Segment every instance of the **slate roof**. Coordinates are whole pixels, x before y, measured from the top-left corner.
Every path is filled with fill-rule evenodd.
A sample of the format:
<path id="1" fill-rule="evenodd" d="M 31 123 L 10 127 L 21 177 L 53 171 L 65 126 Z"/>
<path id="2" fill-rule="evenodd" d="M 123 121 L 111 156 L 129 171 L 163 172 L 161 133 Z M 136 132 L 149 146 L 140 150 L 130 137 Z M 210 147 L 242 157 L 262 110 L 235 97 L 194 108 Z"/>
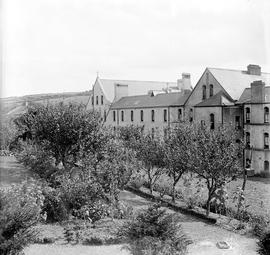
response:
<path id="1" fill-rule="evenodd" d="M 248 74 L 247 71 L 236 70 L 217 68 L 207 68 L 221 85 L 229 94 L 233 99 L 238 100 L 243 92 L 245 88 L 250 87 L 250 84 L 254 81 L 261 80 L 267 84 L 270 84 L 270 73 L 266 73 L 262 72 L 260 76 Z"/>
<path id="2" fill-rule="evenodd" d="M 177 86 L 177 82 L 169 82 L 149 81 L 144 81 L 124 80 L 118 80 L 104 79 L 100 79 L 98 78 L 101 87 L 102 87 L 106 97 L 109 101 L 113 102 L 115 96 L 114 93 L 114 84 L 128 85 L 128 96 L 144 95 L 148 93 L 149 90 L 161 90 L 168 87 Z"/>
<path id="3" fill-rule="evenodd" d="M 251 88 L 246 88 L 239 99 L 236 103 L 237 104 L 249 103 L 251 99 Z M 265 100 L 266 102 L 270 102 L 270 86 L 266 86 L 265 89 Z"/>
<path id="4" fill-rule="evenodd" d="M 206 107 L 215 106 L 230 105 L 234 104 L 234 100 L 226 93 L 222 91 L 219 92 L 211 97 L 199 103 L 200 104 L 195 105 L 195 107 Z"/>
<path id="5" fill-rule="evenodd" d="M 182 106 L 191 92 L 185 92 L 185 94 L 183 94 L 179 92 L 175 93 L 173 93 L 159 94 L 155 96 L 147 95 L 134 96 L 124 97 L 120 99 L 116 102 L 111 105 L 111 109 L 120 109 L 141 108 L 161 107 L 176 106 Z"/>

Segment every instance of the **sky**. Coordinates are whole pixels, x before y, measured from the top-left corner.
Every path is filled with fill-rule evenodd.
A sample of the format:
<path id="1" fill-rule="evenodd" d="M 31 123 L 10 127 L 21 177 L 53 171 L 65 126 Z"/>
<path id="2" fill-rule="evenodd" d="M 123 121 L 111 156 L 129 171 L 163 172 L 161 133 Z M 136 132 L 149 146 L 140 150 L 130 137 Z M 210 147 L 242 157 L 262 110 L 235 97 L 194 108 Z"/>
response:
<path id="1" fill-rule="evenodd" d="M 180 78 L 183 72 L 191 73 L 192 84 L 194 87 L 206 67 L 215 67 L 245 70 L 248 64 L 257 64 L 262 67 L 262 71 L 270 72 L 270 0 L 264 0 L 124 0 L 2 0 L 1 5 L 2 31 L 1 50 L 1 97 L 20 96 L 29 94 L 84 91 L 91 89 L 98 73 L 100 78 L 141 80 L 174 81 Z"/>

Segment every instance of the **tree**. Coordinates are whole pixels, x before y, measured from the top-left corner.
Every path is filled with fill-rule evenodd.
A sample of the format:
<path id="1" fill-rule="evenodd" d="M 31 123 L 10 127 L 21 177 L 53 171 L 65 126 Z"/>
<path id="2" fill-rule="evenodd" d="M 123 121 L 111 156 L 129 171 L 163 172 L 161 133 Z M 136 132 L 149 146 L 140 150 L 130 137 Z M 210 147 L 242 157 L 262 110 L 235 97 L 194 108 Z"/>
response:
<path id="1" fill-rule="evenodd" d="M 141 136 L 141 138 L 137 141 L 136 148 L 136 157 L 143 163 L 144 167 L 143 169 L 146 173 L 147 178 L 150 191 L 151 195 L 153 193 L 153 189 L 154 185 L 160 177 L 164 172 L 165 162 L 165 157 L 164 142 L 157 136 L 153 137 L 149 134 L 145 134 Z"/>
<path id="2" fill-rule="evenodd" d="M 81 150 L 83 141 L 89 140 L 87 150 L 97 150 L 100 146 L 101 129 L 102 125 L 98 114 L 92 111 L 86 111 L 84 105 L 58 103 L 60 104 L 46 106 L 42 105 L 34 106 L 28 108 L 27 112 L 15 119 L 15 123 L 21 134 L 30 133 L 29 138 L 38 144 L 45 144 L 47 149 L 52 152 L 57 164 L 61 162 L 64 165 L 65 169 L 71 169 L 78 160 L 78 154 Z"/>
<path id="3" fill-rule="evenodd" d="M 172 185 L 172 201 L 175 202 L 175 188 L 183 174 L 189 171 L 190 166 L 191 150 L 190 150 L 193 132 L 193 126 L 189 124 L 181 123 L 171 130 L 169 134 L 165 139 L 165 157 L 166 171 L 169 177 L 173 180 Z"/>
<path id="4" fill-rule="evenodd" d="M 235 130 L 231 127 L 219 127 L 218 130 L 212 130 L 199 126 L 195 128 L 194 136 L 192 142 L 191 150 L 190 165 L 199 178 L 205 180 L 208 191 L 208 196 L 206 205 L 207 207 L 206 214 L 209 215 L 211 201 L 217 189 L 221 188 L 223 184 L 230 182 L 239 176 L 243 171 L 241 165 L 241 159 L 243 147 L 243 142 L 238 138 Z M 236 143 L 237 138 L 239 142 Z"/>

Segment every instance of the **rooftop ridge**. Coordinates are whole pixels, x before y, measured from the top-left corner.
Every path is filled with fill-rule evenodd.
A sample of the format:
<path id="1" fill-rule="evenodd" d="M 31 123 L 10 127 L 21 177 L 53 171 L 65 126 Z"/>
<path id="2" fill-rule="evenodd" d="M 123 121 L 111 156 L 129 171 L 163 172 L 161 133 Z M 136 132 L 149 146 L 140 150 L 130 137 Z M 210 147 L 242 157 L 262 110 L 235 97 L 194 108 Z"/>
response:
<path id="1" fill-rule="evenodd" d="M 129 82 L 149 82 L 158 83 L 156 82 L 161 83 L 172 83 L 177 84 L 176 82 L 166 81 L 154 81 L 138 80 L 130 80 L 114 79 L 109 79 L 99 78 L 102 82 L 102 80 L 111 81 L 121 81 L 126 82 L 124 81 Z"/>
<path id="2" fill-rule="evenodd" d="M 240 72 L 244 72 L 244 73 L 248 71 L 246 70 L 233 69 L 225 68 L 211 67 L 207 67 L 207 69 L 211 69 L 222 70 L 231 71 Z M 269 74 L 270 76 L 270 73 L 266 72 L 260 72 L 263 74 Z M 257 76 L 259 76 L 258 74 Z"/>

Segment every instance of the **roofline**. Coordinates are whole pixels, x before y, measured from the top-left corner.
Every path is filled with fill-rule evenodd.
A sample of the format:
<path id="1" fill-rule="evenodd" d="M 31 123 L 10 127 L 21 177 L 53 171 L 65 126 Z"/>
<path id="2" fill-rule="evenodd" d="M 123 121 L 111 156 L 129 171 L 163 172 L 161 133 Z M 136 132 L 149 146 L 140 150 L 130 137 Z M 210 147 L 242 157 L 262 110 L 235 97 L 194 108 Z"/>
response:
<path id="1" fill-rule="evenodd" d="M 110 107 L 110 110 L 115 110 L 130 109 L 135 109 L 150 108 L 158 108 L 173 107 L 183 107 L 184 105 L 185 104 L 181 104 L 177 105 L 167 105 L 151 106 L 143 106 L 127 107 Z"/>
<path id="2" fill-rule="evenodd" d="M 207 69 L 216 69 L 221 70 L 234 71 L 238 71 L 239 73 L 239 71 L 243 72 L 247 72 L 247 70 L 232 69 L 224 68 L 211 67 L 207 67 Z M 270 73 L 266 72 L 261 72 L 261 74 L 269 74 L 270 76 Z M 255 75 L 258 76 L 260 75 Z"/>
<path id="3" fill-rule="evenodd" d="M 149 82 L 158 83 L 156 82 L 163 83 L 170 83 L 177 84 L 177 82 L 165 81 L 154 81 L 138 80 L 130 80 L 126 79 L 128 80 L 120 79 L 102 79 L 98 78 L 101 80 L 116 81 L 120 81 L 135 82 Z"/>

